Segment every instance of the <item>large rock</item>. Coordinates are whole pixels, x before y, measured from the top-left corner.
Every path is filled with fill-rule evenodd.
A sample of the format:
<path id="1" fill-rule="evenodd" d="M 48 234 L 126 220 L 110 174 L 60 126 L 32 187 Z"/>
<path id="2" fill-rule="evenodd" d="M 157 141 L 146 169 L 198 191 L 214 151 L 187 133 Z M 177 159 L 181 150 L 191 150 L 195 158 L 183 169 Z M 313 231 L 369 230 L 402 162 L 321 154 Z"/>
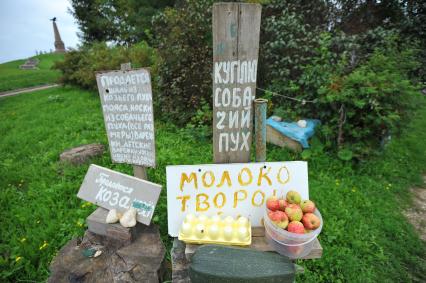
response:
<path id="1" fill-rule="evenodd" d="M 185 247 L 186 247 L 185 243 L 181 241 L 177 238 L 174 238 L 173 245 L 171 252 L 172 268 L 172 283 L 191 283 L 189 276 L 188 269 L 190 264 L 186 258 L 185 253 Z"/>
<path id="2" fill-rule="evenodd" d="M 101 144 L 86 144 L 88 145 L 83 145 L 70 149 L 67 150 L 60 154 L 60 160 L 64 162 L 69 162 L 75 165 L 79 165 L 83 164 L 93 157 L 99 156 L 103 154 L 105 147 Z"/>
<path id="3" fill-rule="evenodd" d="M 149 282 L 162 282 L 166 269 L 165 261 L 164 257 L 165 253 L 165 248 L 160 238 L 158 227 L 154 225 L 146 226 L 138 223 L 138 228 L 137 235 L 131 244 L 123 246 L 118 243 L 113 243 L 111 238 L 95 234 L 89 231 L 86 232 L 82 240 L 74 239 L 67 243 L 59 252 L 52 262 L 50 268 L 51 274 L 47 282 L 56 283 L 97 282 Z M 97 257 L 87 257 L 87 251 L 92 249 L 101 250 L 102 254 Z"/>

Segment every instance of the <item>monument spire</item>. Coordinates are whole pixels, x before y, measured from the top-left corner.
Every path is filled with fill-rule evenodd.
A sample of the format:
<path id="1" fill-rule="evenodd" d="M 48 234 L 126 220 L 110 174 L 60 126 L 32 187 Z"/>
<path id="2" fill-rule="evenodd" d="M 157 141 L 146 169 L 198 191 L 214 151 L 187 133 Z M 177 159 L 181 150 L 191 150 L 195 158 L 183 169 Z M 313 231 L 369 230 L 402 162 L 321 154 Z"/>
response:
<path id="1" fill-rule="evenodd" d="M 57 53 L 61 53 L 66 52 L 64 43 L 61 38 L 60 35 L 59 31 L 56 24 L 56 17 L 55 17 L 50 20 L 53 22 L 53 26 L 55 41 L 54 40 L 55 52 Z"/>

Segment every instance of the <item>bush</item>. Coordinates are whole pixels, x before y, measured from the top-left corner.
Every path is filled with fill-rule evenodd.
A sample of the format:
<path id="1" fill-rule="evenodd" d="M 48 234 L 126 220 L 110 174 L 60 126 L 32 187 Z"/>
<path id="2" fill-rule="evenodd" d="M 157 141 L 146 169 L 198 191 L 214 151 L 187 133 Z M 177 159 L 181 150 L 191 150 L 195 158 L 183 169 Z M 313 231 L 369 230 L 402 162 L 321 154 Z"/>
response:
<path id="1" fill-rule="evenodd" d="M 378 149 L 388 136 L 398 133 L 401 128 L 408 120 L 412 106 L 411 102 L 413 97 L 416 93 L 416 89 L 409 79 L 409 73 L 419 65 L 415 62 L 416 51 L 405 46 L 398 48 L 398 38 L 396 34 L 387 35 L 386 40 L 375 40 L 378 47 L 369 55 L 364 45 L 357 43 L 367 41 L 369 36 L 332 38 L 330 34 L 326 33 L 321 36 L 319 41 L 320 45 L 316 50 L 317 55 L 312 58 L 312 63 L 304 67 L 302 73 L 298 79 L 289 83 L 290 87 L 286 89 L 287 93 L 298 98 L 314 102 L 303 105 L 289 104 L 288 100 L 274 99 L 282 116 L 297 119 L 304 117 L 321 119 L 322 123 L 320 134 L 328 147 L 340 150 L 339 156 L 344 159 L 353 157 L 362 158 Z"/>
<path id="2" fill-rule="evenodd" d="M 122 63 L 131 62 L 133 68 L 146 67 L 151 67 L 151 75 L 154 79 L 157 73 L 156 66 L 157 58 L 156 51 L 145 43 L 142 42 L 131 47 L 119 46 L 108 47 L 105 43 L 96 43 L 92 45 L 87 45 L 83 46 L 78 50 L 73 50 L 66 53 L 63 61 L 56 62 L 53 68 L 60 70 L 63 73 L 60 79 L 61 83 L 75 85 L 82 87 L 82 88 L 96 90 L 96 78 L 95 73 L 98 71 L 115 70 L 119 70 Z"/>
<path id="3" fill-rule="evenodd" d="M 162 62 L 159 68 L 160 80 L 159 85 L 160 93 L 159 100 L 165 116 L 174 122 L 181 125 L 189 121 L 191 118 L 201 106 L 204 100 L 211 106 L 212 84 L 211 74 L 212 70 L 212 62 L 211 7 L 214 1 L 208 0 L 199 1 L 193 0 L 187 0 L 179 7 L 175 9 L 167 9 L 153 19 L 153 24 L 156 43 L 159 53 L 162 58 Z"/>

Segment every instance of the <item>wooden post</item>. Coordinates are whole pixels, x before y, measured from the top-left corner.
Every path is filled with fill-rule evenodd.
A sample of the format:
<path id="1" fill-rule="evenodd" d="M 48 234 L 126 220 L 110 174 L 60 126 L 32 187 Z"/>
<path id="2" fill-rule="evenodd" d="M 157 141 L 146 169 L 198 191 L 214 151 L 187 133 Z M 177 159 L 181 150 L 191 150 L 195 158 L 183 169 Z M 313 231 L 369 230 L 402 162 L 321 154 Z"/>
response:
<path id="1" fill-rule="evenodd" d="M 146 169 L 144 166 L 134 165 L 133 166 L 133 172 L 134 176 L 141 179 L 148 180 Z M 127 62 L 129 63 L 125 63 L 121 64 L 121 70 L 124 71 L 130 71 L 131 69 L 131 62 Z"/>
<path id="2" fill-rule="evenodd" d="M 266 162 L 266 125 L 267 99 L 255 99 L 254 103 L 255 113 L 255 144 L 256 154 L 255 156 L 256 162 Z"/>
<path id="3" fill-rule="evenodd" d="M 252 103 L 255 97 L 260 27 L 261 5 L 244 3 L 215 3 L 213 7 L 213 62 L 214 66 L 213 83 L 213 147 L 214 163 L 250 162 L 250 150 L 252 139 L 252 120 L 253 116 Z"/>

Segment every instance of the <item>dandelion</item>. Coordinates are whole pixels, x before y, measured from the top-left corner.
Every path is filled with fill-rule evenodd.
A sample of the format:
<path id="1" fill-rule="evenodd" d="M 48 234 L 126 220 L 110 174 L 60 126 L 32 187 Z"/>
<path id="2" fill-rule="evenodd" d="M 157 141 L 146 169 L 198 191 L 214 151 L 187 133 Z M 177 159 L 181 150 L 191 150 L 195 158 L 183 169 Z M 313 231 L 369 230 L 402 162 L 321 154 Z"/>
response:
<path id="1" fill-rule="evenodd" d="M 43 246 L 42 244 L 39 248 L 39 250 L 41 250 L 45 249 L 48 245 L 48 244 L 45 240 L 43 244 Z"/>
<path id="2" fill-rule="evenodd" d="M 22 243 L 26 242 L 27 239 L 24 237 L 21 239 L 20 240 L 21 244 Z"/>
<path id="3" fill-rule="evenodd" d="M 22 258 L 21 256 L 17 256 L 15 259 L 15 262 L 19 262 Z"/>

